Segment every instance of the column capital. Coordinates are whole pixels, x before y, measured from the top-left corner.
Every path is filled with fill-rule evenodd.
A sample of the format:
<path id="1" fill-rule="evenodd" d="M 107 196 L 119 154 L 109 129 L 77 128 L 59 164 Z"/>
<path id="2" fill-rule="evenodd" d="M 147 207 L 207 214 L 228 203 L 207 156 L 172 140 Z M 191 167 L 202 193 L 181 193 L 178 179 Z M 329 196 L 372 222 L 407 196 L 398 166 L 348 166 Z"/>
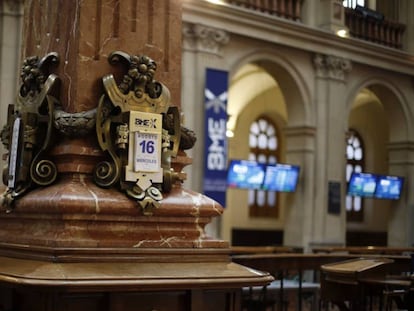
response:
<path id="1" fill-rule="evenodd" d="M 200 51 L 217 55 L 220 55 L 220 50 L 222 46 L 226 45 L 229 41 L 230 35 L 225 31 L 220 29 L 209 27 L 199 24 L 191 24 L 187 23 L 183 25 L 183 34 L 184 48 L 188 50 Z"/>
<path id="2" fill-rule="evenodd" d="M 345 81 L 345 77 L 346 73 L 350 72 L 352 68 L 352 62 L 349 60 L 344 58 L 331 55 L 317 54 L 314 57 L 313 61 L 316 72 L 317 77 L 322 78 L 326 78 L 333 79 L 341 81 Z"/>
<path id="3" fill-rule="evenodd" d="M 10 13 L 19 13 L 21 10 L 23 4 L 23 0 L 6 0 L 4 1 L 3 2 L 3 12 L 6 11 Z"/>

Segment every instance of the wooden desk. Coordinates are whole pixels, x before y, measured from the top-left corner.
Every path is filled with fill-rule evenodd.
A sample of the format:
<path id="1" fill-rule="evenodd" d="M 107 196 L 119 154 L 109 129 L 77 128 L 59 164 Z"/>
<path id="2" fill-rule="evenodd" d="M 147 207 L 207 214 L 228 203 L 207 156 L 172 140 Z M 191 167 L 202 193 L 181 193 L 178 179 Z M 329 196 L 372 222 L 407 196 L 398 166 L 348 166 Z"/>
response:
<path id="1" fill-rule="evenodd" d="M 373 286 L 378 287 L 381 283 L 385 281 L 388 271 L 386 266 L 394 262 L 393 260 L 385 258 L 360 258 L 329 264 L 321 265 L 321 286 L 320 297 L 322 302 L 330 302 L 336 304 L 340 310 L 348 310 L 357 311 L 362 310 L 366 303 L 366 297 L 374 295 L 381 295 L 381 291 L 373 292 Z M 344 303 L 349 302 L 349 307 Z M 370 280 L 371 284 L 366 281 Z"/>
<path id="2" fill-rule="evenodd" d="M 303 288 L 302 275 L 303 271 L 308 270 L 319 271 L 321 264 L 331 263 L 351 258 L 347 255 L 345 256 L 312 254 L 285 253 L 283 254 L 261 254 L 239 255 L 233 256 L 232 260 L 242 265 L 263 271 L 267 271 L 279 280 L 279 306 L 282 311 L 285 288 L 285 283 L 284 279 L 289 271 L 295 271 L 298 275 L 298 280 L 297 285 L 294 290 L 297 291 L 298 307 L 296 308 L 300 311 L 302 308 L 301 300 L 302 302 Z"/>
<path id="3" fill-rule="evenodd" d="M 362 247 L 316 247 L 311 249 L 313 253 L 336 253 L 359 254 L 365 254 L 386 255 L 403 255 L 409 253 L 414 253 L 414 247 L 392 247 L 370 246 L 364 246 Z"/>
<path id="4" fill-rule="evenodd" d="M 409 310 L 414 310 L 413 291 L 414 290 L 413 286 L 412 277 L 408 276 L 407 277 L 395 276 L 388 276 L 387 278 L 379 280 L 375 278 L 364 278 L 360 280 L 362 285 L 371 296 L 376 295 L 380 297 L 380 308 L 385 305 L 385 310 L 392 310 L 393 300 L 397 305 L 398 309 Z"/>
<path id="5" fill-rule="evenodd" d="M 264 299 L 278 305 L 284 307 L 276 309 L 286 310 L 286 304 L 289 302 L 290 307 L 292 302 L 290 299 L 294 298 L 300 286 L 301 287 L 304 298 L 300 297 L 296 309 L 302 309 L 302 302 L 306 302 L 312 311 L 318 310 L 320 284 L 315 282 L 301 282 L 298 280 L 293 280 L 285 279 L 283 280 L 275 280 L 269 284 L 266 288 L 256 286 L 242 289 L 244 296 L 250 299 Z"/>
<path id="6" fill-rule="evenodd" d="M 232 255 L 245 254 L 263 254 L 282 253 L 290 253 L 294 252 L 294 248 L 286 246 L 231 246 L 231 253 Z"/>
<path id="7" fill-rule="evenodd" d="M 316 272 L 316 276 L 318 276 L 322 265 L 326 265 L 353 259 L 357 259 L 361 257 L 360 255 L 350 254 L 312 254 L 287 253 L 283 254 L 256 254 L 236 255 L 231 257 L 233 261 L 246 266 L 263 271 L 266 271 L 273 275 L 277 279 L 282 280 L 290 270 L 297 271 L 301 282 L 302 276 L 302 272 L 306 270 L 312 270 Z M 392 259 L 393 262 L 387 266 L 387 270 L 389 273 L 398 274 L 410 272 L 411 256 L 388 256 L 387 258 Z M 298 282 L 297 290 L 298 300 L 300 301 L 302 297 L 302 283 Z M 280 298 L 283 298 L 284 285 L 282 281 L 280 292 Z M 370 258 L 375 258 L 382 259 L 384 256 L 374 255 L 370 255 Z M 301 306 L 299 303 L 298 310 L 300 310 Z"/>
<path id="8" fill-rule="evenodd" d="M 150 310 L 169 311 L 208 311 L 212 310 L 223 311 L 240 311 L 240 304 L 241 288 L 248 286 L 263 286 L 268 284 L 274 279 L 269 274 L 245 268 L 230 262 L 132 262 L 84 262 L 58 263 L 33 260 L 0 257 L 0 305 L 2 310 L 30 311 L 103 311 L 146 311 Z"/>

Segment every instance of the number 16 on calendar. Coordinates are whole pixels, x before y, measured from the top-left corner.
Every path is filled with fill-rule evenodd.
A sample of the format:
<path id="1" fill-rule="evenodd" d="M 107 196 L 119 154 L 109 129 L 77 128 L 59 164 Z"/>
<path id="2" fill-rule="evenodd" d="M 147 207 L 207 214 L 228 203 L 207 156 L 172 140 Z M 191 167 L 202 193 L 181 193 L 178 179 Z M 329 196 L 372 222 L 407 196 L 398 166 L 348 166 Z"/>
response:
<path id="1" fill-rule="evenodd" d="M 159 172 L 161 165 L 160 161 L 161 159 L 161 153 L 160 146 L 161 148 L 160 134 L 154 133 L 147 133 L 135 132 L 135 142 L 134 171 L 139 172 Z"/>

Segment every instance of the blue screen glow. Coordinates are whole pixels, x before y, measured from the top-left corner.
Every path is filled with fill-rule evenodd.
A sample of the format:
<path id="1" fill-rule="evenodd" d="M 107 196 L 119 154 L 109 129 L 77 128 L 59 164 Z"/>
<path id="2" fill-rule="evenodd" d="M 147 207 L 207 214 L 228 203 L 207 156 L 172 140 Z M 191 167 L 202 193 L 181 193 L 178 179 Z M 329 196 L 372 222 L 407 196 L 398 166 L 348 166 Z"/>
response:
<path id="1" fill-rule="evenodd" d="M 348 186 L 348 195 L 352 196 L 369 197 L 373 197 L 375 193 L 377 179 L 377 175 L 366 173 L 357 173 L 353 172 L 351 176 Z"/>
<path id="2" fill-rule="evenodd" d="M 403 184 L 403 179 L 402 177 L 394 176 L 378 176 L 377 180 L 377 184 L 375 193 L 375 197 L 379 199 L 389 199 L 396 200 L 400 198 L 402 188 Z"/>
<path id="3" fill-rule="evenodd" d="M 372 198 L 381 199 L 397 200 L 400 198 L 404 180 L 404 177 L 385 175 L 380 175 L 368 173 L 358 173 L 354 172 L 351 176 L 350 180 L 348 184 L 348 195 L 353 196 L 368 197 Z"/>
<path id="4" fill-rule="evenodd" d="M 295 192 L 298 180 L 300 168 L 296 166 L 284 164 L 277 164 L 275 165 L 268 165 L 266 168 L 266 172 L 264 182 L 262 188 L 265 190 L 283 192 Z"/>
<path id="5" fill-rule="evenodd" d="M 228 187 L 232 188 L 255 189 L 260 189 L 264 179 L 265 173 L 265 165 L 253 161 L 237 160 L 232 160 L 229 165 L 228 170 L 227 181 Z"/>

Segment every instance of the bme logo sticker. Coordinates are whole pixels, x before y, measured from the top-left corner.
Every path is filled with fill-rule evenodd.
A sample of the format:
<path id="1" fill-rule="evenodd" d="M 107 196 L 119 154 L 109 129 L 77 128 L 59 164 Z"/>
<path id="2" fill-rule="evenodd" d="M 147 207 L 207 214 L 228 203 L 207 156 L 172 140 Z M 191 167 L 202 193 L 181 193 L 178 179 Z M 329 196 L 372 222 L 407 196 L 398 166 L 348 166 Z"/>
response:
<path id="1" fill-rule="evenodd" d="M 142 127 L 151 128 L 157 129 L 157 119 L 155 118 L 151 119 L 147 119 L 135 118 L 135 125 Z"/>

